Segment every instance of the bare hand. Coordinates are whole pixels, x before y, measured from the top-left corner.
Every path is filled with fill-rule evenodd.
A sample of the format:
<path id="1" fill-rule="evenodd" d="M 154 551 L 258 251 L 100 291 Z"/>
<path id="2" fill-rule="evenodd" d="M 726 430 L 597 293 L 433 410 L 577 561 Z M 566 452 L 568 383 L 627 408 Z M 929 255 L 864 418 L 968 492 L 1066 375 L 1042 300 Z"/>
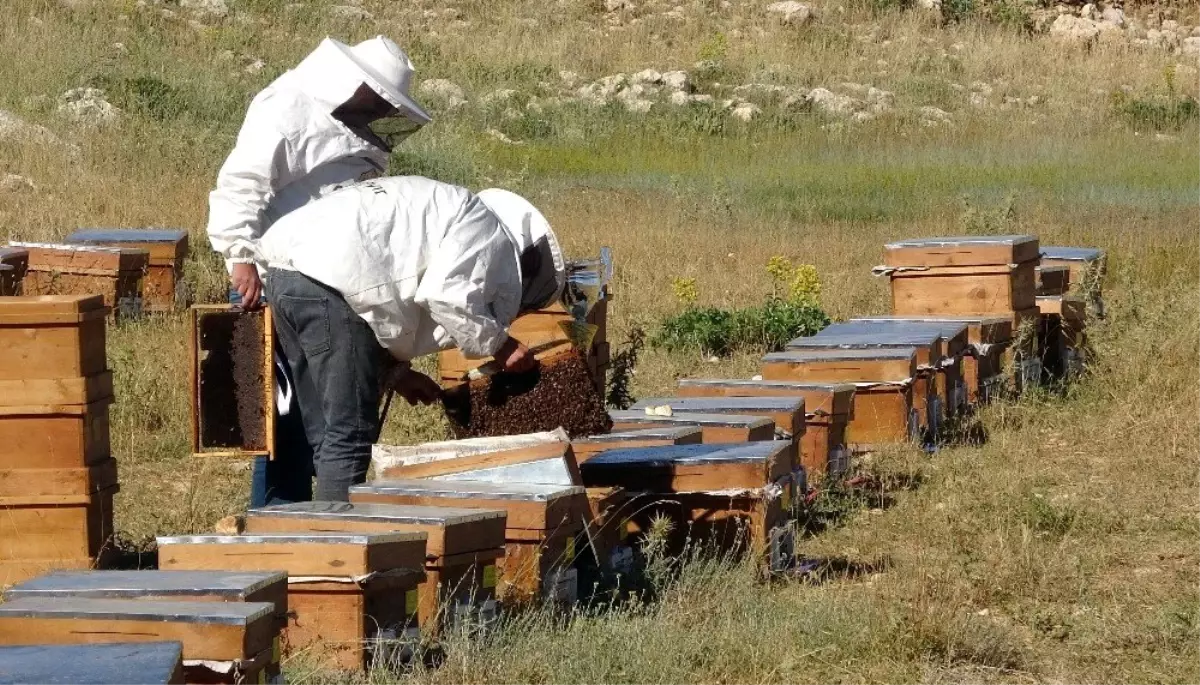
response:
<path id="1" fill-rule="evenodd" d="M 442 394 L 442 389 L 438 383 L 426 375 L 408 368 L 400 371 L 393 377 L 392 388 L 411 405 L 419 404 L 428 405 L 439 400 Z"/>
<path id="2" fill-rule="evenodd" d="M 530 354 L 528 348 L 514 338 L 510 337 L 502 344 L 494 357 L 503 364 L 506 371 L 518 373 L 525 372 L 532 370 L 537 367 L 537 361 L 534 355 Z"/>
<path id="3" fill-rule="evenodd" d="M 259 308 L 262 291 L 262 283 L 256 267 L 253 263 L 237 263 L 232 266 L 232 271 L 230 279 L 234 289 L 241 295 L 241 305 L 243 309 L 252 311 Z"/>

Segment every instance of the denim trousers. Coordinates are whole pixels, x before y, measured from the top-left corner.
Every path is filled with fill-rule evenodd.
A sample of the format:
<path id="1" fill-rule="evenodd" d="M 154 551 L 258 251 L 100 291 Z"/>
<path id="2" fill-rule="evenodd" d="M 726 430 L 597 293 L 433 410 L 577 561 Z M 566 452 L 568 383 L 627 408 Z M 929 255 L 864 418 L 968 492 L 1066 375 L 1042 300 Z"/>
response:
<path id="1" fill-rule="evenodd" d="M 295 271 L 271 269 L 267 275 L 266 296 L 274 314 L 276 335 L 292 374 L 293 389 L 309 444 L 313 450 L 316 475 L 315 499 L 322 501 L 348 501 L 348 487 L 365 482 L 371 455 L 371 448 L 379 433 L 379 409 L 383 374 L 389 358 L 365 321 L 352 310 L 340 293 Z"/>
<path id="2" fill-rule="evenodd" d="M 280 415 L 277 411 L 275 418 L 275 451 L 269 456 L 257 457 L 253 459 L 250 498 L 250 508 L 313 500 L 313 479 L 315 472 L 313 451 L 308 442 L 299 406 L 294 400 L 286 414 Z M 229 292 L 229 303 L 236 305 L 241 304 L 241 295 L 232 288 Z M 279 357 L 285 357 L 277 339 L 274 347 Z M 287 378 L 278 379 L 281 384 L 293 385 L 289 373 Z M 281 375 L 280 367 L 274 366 L 276 376 Z"/>

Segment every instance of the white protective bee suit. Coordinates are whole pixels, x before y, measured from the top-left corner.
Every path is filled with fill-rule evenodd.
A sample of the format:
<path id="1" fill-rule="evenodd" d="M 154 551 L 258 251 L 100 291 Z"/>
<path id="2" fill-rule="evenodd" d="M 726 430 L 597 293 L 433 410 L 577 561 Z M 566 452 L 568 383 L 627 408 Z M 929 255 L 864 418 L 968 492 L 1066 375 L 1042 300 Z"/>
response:
<path id="1" fill-rule="evenodd" d="M 380 36 L 351 47 L 328 37 L 296 67 L 281 75 L 251 101 L 235 146 L 218 173 L 216 187 L 209 196 L 210 211 L 207 232 L 212 246 L 229 264 L 254 262 L 254 244 L 278 218 L 345 184 L 381 175 L 386 171 L 389 152 L 386 143 L 366 132 L 356 132 L 333 115 L 365 83 L 396 109 L 392 117 L 407 120 L 415 128 L 430 122 L 430 116 L 407 95 L 414 70 L 406 55 L 391 41 Z"/>
<path id="2" fill-rule="evenodd" d="M 561 295 L 566 282 L 565 258 L 546 219 L 526 200 L 506 190 L 492 189 L 472 193 L 466 189 L 419 176 L 378 178 L 343 188 L 283 217 L 259 241 L 258 252 L 268 268 L 296 271 L 339 292 L 352 310 L 368 324 L 381 346 L 402 362 L 452 346 L 475 358 L 493 355 L 508 337 L 507 328 L 521 311 L 545 307 Z"/>

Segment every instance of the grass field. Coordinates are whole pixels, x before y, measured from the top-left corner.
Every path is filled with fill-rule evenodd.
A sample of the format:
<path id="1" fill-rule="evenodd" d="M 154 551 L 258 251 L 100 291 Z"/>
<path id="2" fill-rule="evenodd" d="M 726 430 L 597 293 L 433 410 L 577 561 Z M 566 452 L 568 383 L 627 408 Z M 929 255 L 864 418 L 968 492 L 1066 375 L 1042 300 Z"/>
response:
<path id="1" fill-rule="evenodd" d="M 383 32 L 410 49 L 421 77 L 449 78 L 466 90 L 468 103 L 452 112 L 430 97 L 436 121 L 395 155 L 394 172 L 427 174 L 476 188 L 500 185 L 524 193 L 540 206 L 572 254 L 612 246 L 617 265 L 609 338 L 613 344 L 679 310 L 671 280 L 695 277 L 701 304 L 731 306 L 760 301 L 771 291 L 766 260 L 780 254 L 819 269 L 825 308 L 835 317 L 887 312 L 886 282 L 870 276 L 886 240 L 938 234 L 1033 232 L 1047 245 L 1093 245 L 1109 251 L 1108 320 L 1094 322 L 1095 361 L 1086 377 L 1063 393 L 1036 394 L 985 409 L 986 444 L 925 453 L 898 448 L 855 464 L 867 485 L 820 501 L 820 529 L 800 542 L 800 554 L 830 560 L 824 582 L 761 584 L 740 564 L 697 560 L 677 576 L 657 578 L 654 601 L 593 608 L 570 617 L 527 615 L 491 640 L 454 640 L 441 670 L 370 676 L 419 682 L 1194 682 L 1200 678 L 1200 507 L 1196 506 L 1200 444 L 1200 138 L 1192 102 L 1197 95 L 1195 58 L 1115 43 L 1082 50 L 974 18 L 944 27 L 917 12 L 830 3 L 810 27 L 777 27 L 758 4 L 682 3 L 678 21 L 656 1 L 610 14 L 593 2 L 453 3 L 365 3 L 371 19 L 330 19 L 327 2 L 232 1 L 225 20 L 204 19 L 173 3 L 10 1 L 0 32 L 0 108 L 48 129 L 48 135 L 0 135 L 0 174 L 20 174 L 35 186 L 0 191 L 0 239 L 49 239 L 86 226 L 180 225 L 193 235 L 188 280 L 201 300 L 220 300 L 224 277 L 204 238 L 207 194 L 251 95 L 330 34 L 352 42 Z M 112 445 L 122 471 L 117 526 L 129 543 L 145 546 L 156 534 L 200 532 L 245 506 L 248 464 L 189 457 L 185 318 L 173 315 L 123 324 L 110 333 L 109 356 L 118 379 Z M 585 82 L 646 68 L 691 70 L 701 58 L 716 62 L 698 88 L 724 98 L 729 84 L 763 83 L 810 88 L 853 82 L 892 91 L 894 106 L 869 122 L 855 123 L 816 110 L 789 111 L 762 101 L 763 114 L 746 123 L 707 108 L 658 106 L 644 114 L 568 101 L 508 112 L 481 97 L 500 88 L 514 89 L 520 102 L 571 69 Z M 712 363 L 701 356 L 647 350 L 636 371 L 635 395 L 665 394 L 680 376 L 750 375 L 757 364 L 751 353 Z M 114 123 L 87 127 L 56 112 L 59 93 L 91 84 L 123 111 Z M 394 413 L 385 440 L 411 442 L 444 437 L 441 417 L 407 408 Z M 301 659 L 287 666 L 293 682 L 326 682 L 338 676 L 309 670 Z M 951 123 L 923 126 L 920 107 L 939 107 Z M 1035 96 L 1036 104 L 1006 105 L 1003 97 Z M 1184 5 L 1177 18 L 1195 25 L 1196 10 Z"/>

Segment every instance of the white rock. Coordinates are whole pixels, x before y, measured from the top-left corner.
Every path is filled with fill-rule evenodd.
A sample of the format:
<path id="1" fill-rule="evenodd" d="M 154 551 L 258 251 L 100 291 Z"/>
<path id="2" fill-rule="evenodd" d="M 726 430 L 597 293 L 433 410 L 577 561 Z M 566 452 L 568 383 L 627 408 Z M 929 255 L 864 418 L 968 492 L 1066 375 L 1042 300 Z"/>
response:
<path id="1" fill-rule="evenodd" d="M 347 21 L 369 21 L 374 19 L 374 15 L 365 9 L 351 5 L 342 4 L 329 7 L 327 11 L 331 18 Z"/>
<path id="2" fill-rule="evenodd" d="M 951 123 L 951 117 L 949 113 L 939 108 L 930 106 L 920 108 L 919 112 L 922 125 L 927 126 L 934 126 Z"/>
<path id="3" fill-rule="evenodd" d="M 675 106 L 684 106 L 690 103 L 691 101 L 688 93 L 681 91 L 673 91 L 668 97 L 668 102 Z"/>
<path id="4" fill-rule="evenodd" d="M 880 89 L 874 87 L 870 87 L 867 92 L 866 97 L 869 102 L 873 103 L 890 105 L 894 100 L 894 94 L 893 92 Z"/>
<path id="5" fill-rule="evenodd" d="M 1100 16 L 1100 20 L 1105 23 L 1119 27 L 1124 27 L 1126 24 L 1125 16 L 1123 10 L 1113 7 L 1106 7 L 1102 12 Z"/>
<path id="6" fill-rule="evenodd" d="M 1177 32 L 1180 26 L 1178 21 L 1169 19 L 1165 20 L 1161 23 L 1161 29 L 1166 32 Z"/>
<path id="7" fill-rule="evenodd" d="M 711 104 L 714 102 L 714 97 L 710 94 L 689 94 L 688 97 L 689 101 L 694 103 Z"/>
<path id="8" fill-rule="evenodd" d="M 794 0 L 786 0 L 772 3 L 765 8 L 767 12 L 775 16 L 783 24 L 791 26 L 802 26 L 812 21 L 815 17 L 813 10 L 809 6 Z"/>
<path id="9" fill-rule="evenodd" d="M 989 100 L 983 93 L 974 92 L 970 94 L 968 101 L 973 107 L 985 107 L 989 105 Z"/>
<path id="10" fill-rule="evenodd" d="M 119 117 L 120 110 L 106 100 L 104 91 L 93 88 L 76 88 L 67 91 L 60 96 L 58 102 L 58 111 L 79 123 L 90 125 L 101 125 L 113 122 Z"/>
<path id="11" fill-rule="evenodd" d="M 839 116 L 849 116 L 857 109 L 858 101 L 848 96 L 834 93 L 824 88 L 815 88 L 807 94 L 806 99 L 813 107 L 827 113 Z"/>
<path id="12" fill-rule="evenodd" d="M 265 68 L 266 64 L 264 60 L 260 59 L 254 59 L 243 68 L 243 72 L 247 74 L 255 74 L 260 72 Z"/>
<path id="13" fill-rule="evenodd" d="M 518 92 L 513 89 L 499 89 L 483 96 L 480 100 L 481 104 L 490 105 L 500 103 L 506 103 L 512 99 Z"/>
<path id="14" fill-rule="evenodd" d="M 651 100 L 638 98 L 622 99 L 622 103 L 628 112 L 640 114 L 644 114 L 650 111 L 654 104 Z"/>
<path id="15" fill-rule="evenodd" d="M 1081 8 L 1079 16 L 1085 19 L 1095 21 L 1099 16 L 1099 12 L 1095 4 L 1091 3 L 1087 3 Z"/>
<path id="16" fill-rule="evenodd" d="M 691 92 L 694 88 L 689 76 L 687 72 L 680 70 L 676 70 L 666 72 L 662 74 L 662 84 L 667 88 L 673 91 Z"/>
<path id="17" fill-rule="evenodd" d="M 27 140 L 48 143 L 57 143 L 61 142 L 55 134 L 44 127 L 27 122 L 14 114 L 0 109 L 0 140 L 12 140 L 16 141 Z"/>
<path id="18" fill-rule="evenodd" d="M 1183 40 L 1181 49 L 1184 54 L 1195 55 L 1200 55 L 1200 37 L 1189 37 Z"/>
<path id="19" fill-rule="evenodd" d="M 748 122 L 757 116 L 762 113 L 762 109 L 753 103 L 745 102 L 734 107 L 731 112 L 731 116 L 742 121 Z"/>
<path id="20" fill-rule="evenodd" d="M 662 85 L 663 81 L 663 75 L 658 71 L 651 69 L 647 69 L 630 75 L 630 83 L 639 84 Z"/>
<path id="21" fill-rule="evenodd" d="M 929 10 L 940 11 L 942 3 L 942 0 L 917 0 L 918 7 L 925 10 Z"/>
<path id="22" fill-rule="evenodd" d="M 872 120 L 876 117 L 876 113 L 868 111 L 857 111 L 852 114 L 850 118 L 853 122 L 860 123 Z"/>
<path id="23" fill-rule="evenodd" d="M 421 82 L 419 89 L 420 93 L 441 102 L 448 109 L 453 110 L 464 106 L 467 102 L 463 89 L 448 79 L 428 79 Z"/>
<path id="24" fill-rule="evenodd" d="M 1057 17 L 1048 31 L 1052 37 L 1066 42 L 1086 44 L 1094 41 L 1100 33 L 1100 27 L 1092 20 L 1067 14 L 1063 14 Z"/>
<path id="25" fill-rule="evenodd" d="M 773 84 L 754 83 L 739 85 L 733 89 L 734 94 L 743 96 L 753 94 L 762 94 L 771 95 L 785 92 L 787 90 L 785 87 Z"/>
<path id="26" fill-rule="evenodd" d="M 180 8 L 187 10 L 199 19 L 212 20 L 218 20 L 227 17 L 230 12 L 225 0 L 179 0 L 178 4 Z"/>
<path id="27" fill-rule="evenodd" d="M 1190 33 L 1191 38 L 1192 37 L 1200 37 L 1200 25 L 1194 27 L 1193 28 Z"/>
<path id="28" fill-rule="evenodd" d="M 558 74 L 561 83 L 567 88 L 574 88 L 578 83 L 580 79 L 579 74 L 573 71 L 565 70 L 560 70 Z"/>
<path id="29" fill-rule="evenodd" d="M 519 145 L 523 143 L 512 139 L 502 132 L 496 129 L 488 129 L 486 132 L 487 135 L 503 143 L 511 145 Z"/>
<path id="30" fill-rule="evenodd" d="M 6 192 L 11 193 L 36 190 L 35 184 L 28 178 L 24 176 L 16 174 L 7 173 L 0 176 L 0 192 Z"/>

